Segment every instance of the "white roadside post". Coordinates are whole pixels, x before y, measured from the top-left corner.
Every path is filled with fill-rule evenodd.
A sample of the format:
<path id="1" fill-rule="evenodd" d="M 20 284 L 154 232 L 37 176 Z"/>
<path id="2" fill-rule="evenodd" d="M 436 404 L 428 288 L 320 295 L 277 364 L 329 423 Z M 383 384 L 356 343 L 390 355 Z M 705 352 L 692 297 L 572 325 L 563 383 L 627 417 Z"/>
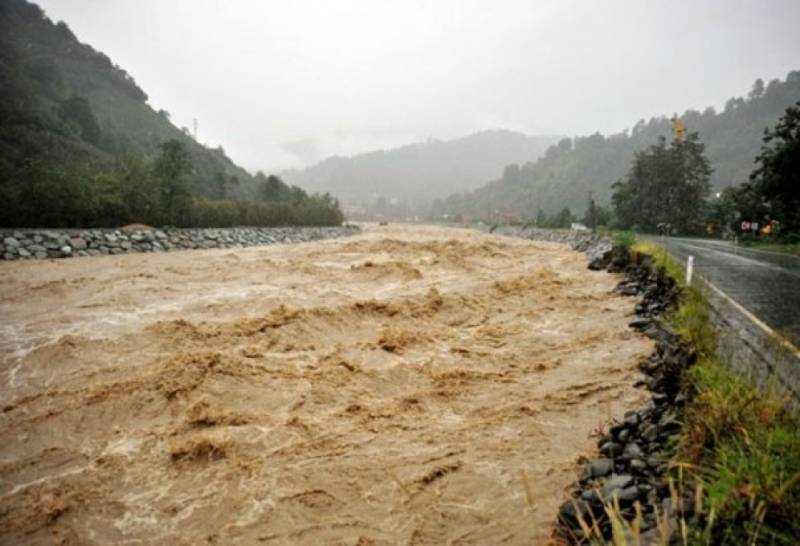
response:
<path id="1" fill-rule="evenodd" d="M 691 286 L 692 277 L 693 275 L 693 271 L 694 257 L 690 255 L 687 260 L 686 277 L 686 285 Z"/>

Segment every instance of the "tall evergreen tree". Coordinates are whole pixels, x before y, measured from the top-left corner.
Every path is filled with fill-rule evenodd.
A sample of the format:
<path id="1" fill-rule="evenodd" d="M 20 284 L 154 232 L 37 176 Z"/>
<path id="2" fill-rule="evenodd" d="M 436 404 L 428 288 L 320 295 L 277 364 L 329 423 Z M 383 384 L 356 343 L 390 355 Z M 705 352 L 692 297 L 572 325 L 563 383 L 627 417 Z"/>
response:
<path id="1" fill-rule="evenodd" d="M 628 228 L 633 227 L 647 231 L 655 231 L 659 225 L 669 225 L 673 231 L 681 233 L 699 232 L 702 227 L 706 199 L 710 191 L 710 164 L 704 153 L 704 146 L 696 132 L 692 133 L 684 140 L 673 140 L 669 146 L 662 137 L 657 144 L 635 154 L 633 164 L 626 178 L 613 185 L 614 193 L 612 198 L 620 227 Z"/>

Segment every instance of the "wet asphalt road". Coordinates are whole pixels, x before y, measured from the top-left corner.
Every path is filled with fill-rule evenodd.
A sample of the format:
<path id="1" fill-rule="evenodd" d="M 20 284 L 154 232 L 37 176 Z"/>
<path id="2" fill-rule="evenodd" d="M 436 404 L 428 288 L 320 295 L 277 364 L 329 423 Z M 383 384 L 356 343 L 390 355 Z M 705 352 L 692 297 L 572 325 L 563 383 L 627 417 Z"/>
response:
<path id="1" fill-rule="evenodd" d="M 753 250 L 738 247 L 727 241 L 668 237 L 653 239 L 666 247 L 671 254 L 682 261 L 685 266 L 688 255 L 693 255 L 696 271 L 761 320 L 793 342 L 795 346 L 800 347 L 800 257 Z"/>

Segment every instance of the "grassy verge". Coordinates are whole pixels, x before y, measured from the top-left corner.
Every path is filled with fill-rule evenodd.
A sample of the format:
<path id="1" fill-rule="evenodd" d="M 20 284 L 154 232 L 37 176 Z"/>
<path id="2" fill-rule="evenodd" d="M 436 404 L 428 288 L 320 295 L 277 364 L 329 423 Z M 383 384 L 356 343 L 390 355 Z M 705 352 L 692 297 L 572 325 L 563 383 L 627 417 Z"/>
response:
<path id="1" fill-rule="evenodd" d="M 673 462 L 676 482 L 689 489 L 688 496 L 695 499 L 692 515 L 681 517 L 679 537 L 684 545 L 800 545 L 800 419 L 783 410 L 783 401 L 776 393 L 754 387 L 744 378 L 732 372 L 716 356 L 714 331 L 710 321 L 707 303 L 700 289 L 684 286 L 680 307 L 669 319 L 675 329 L 698 353 L 697 363 L 686 372 L 685 383 L 691 397 L 684 416 L 684 425 L 678 460 Z M 651 243 L 636 242 L 632 249 L 652 256 L 657 266 L 661 266 L 680 283 L 684 281 L 683 270 L 662 249 Z"/>
<path id="2" fill-rule="evenodd" d="M 740 246 L 753 249 L 798 256 L 800 256 L 800 243 L 786 243 L 766 242 L 745 240 L 740 242 Z"/>

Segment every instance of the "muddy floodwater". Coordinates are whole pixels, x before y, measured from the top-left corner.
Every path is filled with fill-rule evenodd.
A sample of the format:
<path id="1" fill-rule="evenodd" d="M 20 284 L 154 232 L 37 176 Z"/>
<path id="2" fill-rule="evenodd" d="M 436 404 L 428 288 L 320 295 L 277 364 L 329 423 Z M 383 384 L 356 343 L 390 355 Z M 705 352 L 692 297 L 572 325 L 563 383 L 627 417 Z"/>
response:
<path id="1" fill-rule="evenodd" d="M 642 401 L 645 394 L 633 388 L 637 361 L 652 350 L 651 342 L 627 328 L 633 304 L 613 292 L 618 276 L 586 270 L 585 257 L 562 246 L 439 227 L 374 226 L 351 238 L 293 245 L 0 264 L 0 544 L 351 544 L 548 544 L 556 512 L 584 456 L 592 454 L 598 428 Z"/>

